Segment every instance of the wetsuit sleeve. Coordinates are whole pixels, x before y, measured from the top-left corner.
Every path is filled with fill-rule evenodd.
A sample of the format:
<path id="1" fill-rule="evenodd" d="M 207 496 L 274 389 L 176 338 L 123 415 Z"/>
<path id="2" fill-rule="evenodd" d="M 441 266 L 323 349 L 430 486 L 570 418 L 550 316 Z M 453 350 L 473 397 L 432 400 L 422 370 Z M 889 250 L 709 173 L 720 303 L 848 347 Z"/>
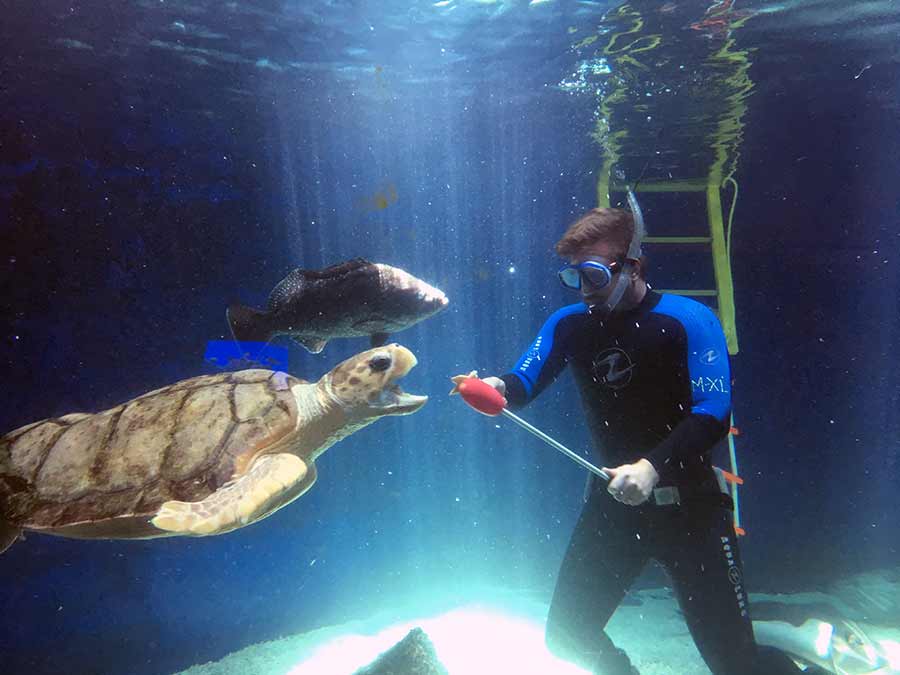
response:
<path id="1" fill-rule="evenodd" d="M 511 372 L 500 377 L 506 383 L 506 398 L 510 408 L 518 408 L 527 404 L 556 379 L 566 364 L 566 342 L 572 331 L 572 317 L 585 314 L 587 310 L 586 304 L 581 303 L 563 308 L 554 313 L 545 323 L 537 336 L 518 361 Z"/>
<path id="2" fill-rule="evenodd" d="M 683 325 L 686 335 L 686 348 L 687 372 L 690 380 L 691 400 L 691 411 L 647 457 L 660 475 L 666 465 L 673 461 L 692 459 L 708 453 L 717 442 L 726 435 L 730 426 L 731 404 L 731 387 L 727 345 L 721 326 L 713 312 L 703 305 L 692 302 L 676 315 Z"/>

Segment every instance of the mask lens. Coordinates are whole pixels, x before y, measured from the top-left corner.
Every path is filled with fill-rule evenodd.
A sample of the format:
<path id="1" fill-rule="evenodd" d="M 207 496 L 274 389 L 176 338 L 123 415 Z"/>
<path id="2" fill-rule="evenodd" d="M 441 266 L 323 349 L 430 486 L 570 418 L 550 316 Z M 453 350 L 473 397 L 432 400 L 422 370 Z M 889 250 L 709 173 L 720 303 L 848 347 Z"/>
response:
<path id="1" fill-rule="evenodd" d="M 583 263 L 581 267 L 581 273 L 589 284 L 595 288 L 603 288 L 611 281 L 611 271 L 604 265 L 597 263 Z"/>
<path id="2" fill-rule="evenodd" d="M 581 284 L 581 277 L 578 269 L 573 267 L 567 267 L 559 271 L 559 277 L 561 282 L 565 287 L 576 290 L 580 288 Z"/>

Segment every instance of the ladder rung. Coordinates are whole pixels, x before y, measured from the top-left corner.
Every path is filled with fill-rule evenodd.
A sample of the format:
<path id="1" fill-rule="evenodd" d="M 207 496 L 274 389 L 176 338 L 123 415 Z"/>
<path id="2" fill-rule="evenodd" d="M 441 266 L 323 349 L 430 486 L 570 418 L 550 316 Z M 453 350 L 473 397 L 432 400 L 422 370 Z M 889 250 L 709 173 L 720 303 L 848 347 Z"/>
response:
<path id="1" fill-rule="evenodd" d="M 638 183 L 637 188 L 637 192 L 705 192 L 709 186 L 709 182 L 706 178 L 696 180 L 674 181 L 643 181 Z M 609 186 L 609 191 L 624 192 L 627 190 L 627 186 L 622 184 L 613 184 Z"/>
<path id="2" fill-rule="evenodd" d="M 714 289 L 713 290 L 697 289 L 662 289 L 658 292 L 676 295 L 703 297 L 715 297 L 718 295 L 718 291 Z"/>
<path id="3" fill-rule="evenodd" d="M 648 236 L 643 239 L 641 243 L 672 244 L 711 244 L 713 237 L 705 236 Z"/>

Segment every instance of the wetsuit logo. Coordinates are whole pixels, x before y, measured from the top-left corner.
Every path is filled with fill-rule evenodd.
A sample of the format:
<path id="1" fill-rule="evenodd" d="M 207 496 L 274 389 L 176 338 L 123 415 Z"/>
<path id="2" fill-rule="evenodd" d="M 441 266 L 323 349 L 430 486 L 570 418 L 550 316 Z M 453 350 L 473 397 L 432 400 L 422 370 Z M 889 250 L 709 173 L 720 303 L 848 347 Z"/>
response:
<path id="1" fill-rule="evenodd" d="M 718 351 L 712 348 L 710 348 L 705 350 L 699 354 L 699 359 L 702 364 L 707 365 L 713 365 L 718 361 L 720 356 Z"/>
<path id="2" fill-rule="evenodd" d="M 524 360 L 518 369 L 522 372 L 527 371 L 533 361 L 541 361 L 541 354 L 540 349 L 543 336 L 539 335 L 529 350 Z"/>
<path id="3" fill-rule="evenodd" d="M 620 349 L 614 348 L 603 351 L 593 360 L 592 367 L 594 380 L 611 389 L 617 390 L 626 387 L 631 382 L 634 365 L 626 352 Z"/>
<path id="4" fill-rule="evenodd" d="M 747 605 L 747 599 L 743 587 L 743 579 L 741 567 L 737 564 L 735 555 L 730 541 L 728 537 L 722 536 L 720 539 L 721 544 L 727 566 L 727 576 L 729 581 L 732 585 L 734 590 L 737 606 L 741 616 L 745 618 L 748 618 Z"/>

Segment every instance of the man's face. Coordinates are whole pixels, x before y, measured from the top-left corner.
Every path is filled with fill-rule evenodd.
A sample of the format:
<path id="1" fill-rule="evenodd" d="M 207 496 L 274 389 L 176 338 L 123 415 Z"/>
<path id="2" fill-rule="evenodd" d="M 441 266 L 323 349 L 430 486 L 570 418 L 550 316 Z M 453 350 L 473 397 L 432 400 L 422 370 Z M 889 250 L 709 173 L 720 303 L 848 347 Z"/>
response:
<path id="1" fill-rule="evenodd" d="M 587 305 L 591 306 L 605 303 L 618 283 L 627 284 L 625 291 L 627 292 L 632 283 L 631 279 L 628 275 L 620 280 L 621 272 L 621 266 L 618 270 L 614 273 L 611 282 L 602 288 L 591 285 L 583 276 L 580 291 L 583 300 Z M 621 259 L 618 251 L 608 244 L 601 242 L 587 247 L 568 260 L 571 264 L 576 265 L 588 260 L 600 262 L 608 266 L 615 261 Z"/>

